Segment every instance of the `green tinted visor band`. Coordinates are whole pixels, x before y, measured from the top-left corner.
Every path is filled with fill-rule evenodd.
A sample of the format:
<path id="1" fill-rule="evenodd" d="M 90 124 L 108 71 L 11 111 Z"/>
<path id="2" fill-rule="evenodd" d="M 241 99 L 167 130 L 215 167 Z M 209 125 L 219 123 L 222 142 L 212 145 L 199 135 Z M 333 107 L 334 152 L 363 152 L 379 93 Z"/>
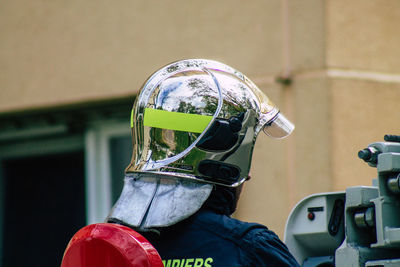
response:
<path id="1" fill-rule="evenodd" d="M 145 108 L 144 117 L 144 126 L 166 129 L 172 130 L 189 132 L 196 133 L 202 133 L 207 126 L 213 118 L 213 116 L 202 115 L 196 114 L 192 114 L 177 112 L 173 112 L 161 110 L 150 108 Z M 131 126 L 132 124 L 132 117 L 131 119 Z"/>

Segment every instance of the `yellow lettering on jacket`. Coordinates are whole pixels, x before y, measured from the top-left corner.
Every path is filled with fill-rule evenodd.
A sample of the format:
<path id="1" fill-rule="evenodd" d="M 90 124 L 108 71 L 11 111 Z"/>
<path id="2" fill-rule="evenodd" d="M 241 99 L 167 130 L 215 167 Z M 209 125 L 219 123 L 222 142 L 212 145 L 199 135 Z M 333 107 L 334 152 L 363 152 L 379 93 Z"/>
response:
<path id="1" fill-rule="evenodd" d="M 212 267 L 211 262 L 212 264 L 213 260 L 212 258 L 208 258 L 205 260 L 204 267 Z"/>
<path id="2" fill-rule="evenodd" d="M 179 259 L 174 259 L 162 260 L 164 267 L 212 267 L 213 258 L 210 257 L 205 259 L 201 258 L 197 258 Z"/>
<path id="3" fill-rule="evenodd" d="M 194 260 L 193 258 L 188 258 L 190 259 L 186 259 L 186 262 L 185 267 L 193 267 L 192 262 L 193 264 Z"/>
<path id="4" fill-rule="evenodd" d="M 172 262 L 172 266 L 170 267 L 180 267 L 180 262 L 182 261 L 178 259 L 174 259 Z"/>
<path id="5" fill-rule="evenodd" d="M 201 258 L 196 258 L 194 263 L 193 267 L 203 267 L 204 260 Z"/>

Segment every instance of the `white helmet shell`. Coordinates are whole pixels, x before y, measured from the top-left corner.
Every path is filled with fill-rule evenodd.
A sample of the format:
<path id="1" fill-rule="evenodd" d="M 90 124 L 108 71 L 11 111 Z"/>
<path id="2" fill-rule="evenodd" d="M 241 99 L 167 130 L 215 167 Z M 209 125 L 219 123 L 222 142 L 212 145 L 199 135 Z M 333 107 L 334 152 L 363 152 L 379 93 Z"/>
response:
<path id="1" fill-rule="evenodd" d="M 132 160 L 127 168 L 124 188 L 120 198 L 109 216 L 109 220 L 124 223 L 134 227 L 143 228 L 162 227 L 171 225 L 186 218 L 196 212 L 209 196 L 214 184 L 232 187 L 237 187 L 247 179 L 250 168 L 252 153 L 258 133 L 262 130 L 270 136 L 281 138 L 289 134 L 295 127 L 279 111 L 279 110 L 257 86 L 241 73 L 226 65 L 215 61 L 199 59 L 177 61 L 162 68 L 151 76 L 143 86 L 132 110 L 131 119 L 133 146 Z"/>
<path id="2" fill-rule="evenodd" d="M 148 172 L 198 180 L 205 182 L 235 187 L 243 182 L 247 178 L 251 162 L 251 156 L 256 137 L 262 128 L 269 135 L 277 134 L 282 137 L 290 133 L 294 126 L 281 115 L 278 109 L 258 87 L 241 73 L 226 65 L 215 61 L 199 59 L 192 59 L 175 62 L 163 68 L 151 76 L 144 85 L 132 111 L 132 119 L 131 124 L 133 131 L 134 145 L 132 161 L 125 172 Z"/>

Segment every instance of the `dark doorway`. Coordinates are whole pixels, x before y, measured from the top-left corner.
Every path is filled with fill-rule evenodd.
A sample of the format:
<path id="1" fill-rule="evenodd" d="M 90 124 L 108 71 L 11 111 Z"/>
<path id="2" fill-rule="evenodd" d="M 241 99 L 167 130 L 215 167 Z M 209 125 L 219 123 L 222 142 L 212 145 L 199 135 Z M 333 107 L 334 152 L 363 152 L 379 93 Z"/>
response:
<path id="1" fill-rule="evenodd" d="M 85 193 L 84 170 L 84 158 L 83 151 L 70 153 L 4 160 L 2 164 L 3 168 L 4 203 L 3 232 L 3 267 L 37 266 L 44 267 L 51 267 L 60 266 L 63 253 L 68 242 L 75 232 L 85 225 Z"/>

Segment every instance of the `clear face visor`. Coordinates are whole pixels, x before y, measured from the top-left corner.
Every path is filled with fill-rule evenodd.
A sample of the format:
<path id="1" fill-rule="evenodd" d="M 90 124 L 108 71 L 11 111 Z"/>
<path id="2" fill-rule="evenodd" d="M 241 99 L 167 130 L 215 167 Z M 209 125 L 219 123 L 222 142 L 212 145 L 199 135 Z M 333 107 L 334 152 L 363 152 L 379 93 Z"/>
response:
<path id="1" fill-rule="evenodd" d="M 287 137 L 293 131 L 295 127 L 294 124 L 289 121 L 284 115 L 279 112 L 273 119 L 264 125 L 263 129 L 264 133 L 273 138 L 280 139 Z"/>

